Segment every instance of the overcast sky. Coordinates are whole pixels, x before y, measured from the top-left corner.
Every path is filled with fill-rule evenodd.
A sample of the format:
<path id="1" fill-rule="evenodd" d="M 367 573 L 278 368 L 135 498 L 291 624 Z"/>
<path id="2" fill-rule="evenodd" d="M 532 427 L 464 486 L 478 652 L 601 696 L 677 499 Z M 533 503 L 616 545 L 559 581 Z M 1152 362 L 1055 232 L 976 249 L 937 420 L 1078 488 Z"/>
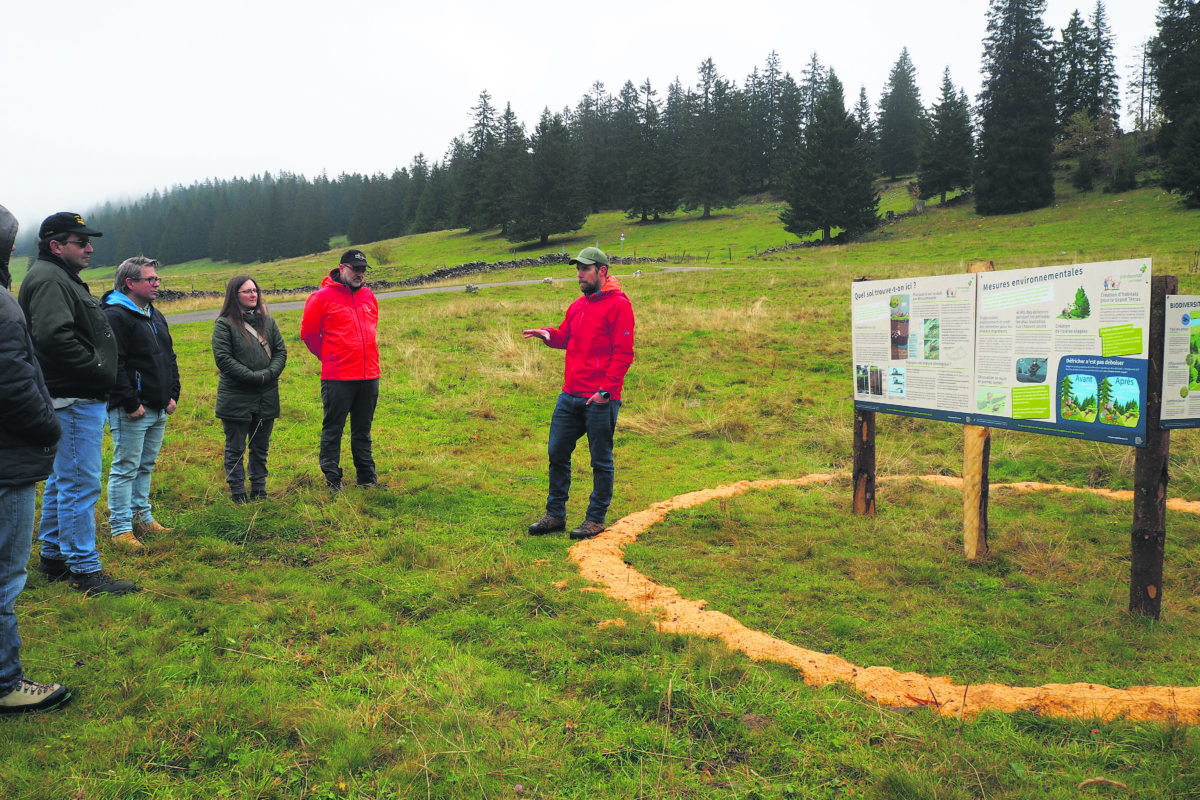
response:
<path id="1" fill-rule="evenodd" d="M 648 77 L 662 99 L 675 77 L 692 86 L 700 63 L 710 56 L 721 74 L 739 84 L 775 50 L 784 69 L 798 79 L 813 52 L 839 75 L 851 106 L 864 85 L 874 108 L 903 46 L 910 51 L 925 106 L 937 100 L 944 67 L 973 100 L 978 92 L 987 0 L 836 0 L 829 2 L 742 0 L 709 8 L 702 2 L 615 0 L 593 5 L 531 0 L 408 3 L 380 0 L 213 0 L 185 3 L 156 0 L 108 0 L 104 2 L 8 0 L 0 8 L 0 94 L 8 106 L 0 130 L 0 201 L 21 220 L 23 234 L 55 210 L 84 211 L 107 200 L 136 199 L 159 187 L 284 170 L 308 175 L 388 172 L 408 164 L 419 151 L 431 161 L 442 159 L 450 139 L 465 132 L 481 91 L 487 89 L 499 111 L 508 103 L 530 131 L 544 108 L 573 107 L 597 80 L 614 96 L 628 79 L 638 86 Z M 1155 34 L 1156 0 L 1105 0 L 1123 93 L 1138 45 Z M 1044 22 L 1059 31 L 1076 8 L 1089 18 L 1096 0 L 1049 0 Z"/>

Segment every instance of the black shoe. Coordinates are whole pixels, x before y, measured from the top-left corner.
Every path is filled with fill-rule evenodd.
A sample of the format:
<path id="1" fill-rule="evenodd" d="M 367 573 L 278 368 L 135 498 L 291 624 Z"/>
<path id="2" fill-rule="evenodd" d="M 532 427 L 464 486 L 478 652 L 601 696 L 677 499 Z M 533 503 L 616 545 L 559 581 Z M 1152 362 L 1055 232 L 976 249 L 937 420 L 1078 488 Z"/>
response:
<path id="1" fill-rule="evenodd" d="M 137 590 L 133 582 L 116 579 L 101 570 L 94 572 L 81 574 L 73 572 L 70 584 L 72 589 L 83 592 L 87 597 L 101 594 L 122 595 Z"/>
<path id="2" fill-rule="evenodd" d="M 356 484 L 358 489 L 363 489 L 385 491 L 388 489 L 387 484 L 379 483 L 376 479 L 368 482 L 360 482 Z"/>
<path id="3" fill-rule="evenodd" d="M 246 504 L 248 501 L 247 495 L 244 493 L 233 493 L 231 499 L 234 504 Z"/>
<path id="4" fill-rule="evenodd" d="M 249 496 L 250 500 L 264 500 L 268 499 L 268 495 L 265 489 L 252 489 Z"/>
<path id="5" fill-rule="evenodd" d="M 605 523 L 586 520 L 570 532 L 569 538 L 573 540 L 589 539 L 598 535 L 606 530 Z"/>
<path id="6" fill-rule="evenodd" d="M 565 530 L 565 518 L 546 514 L 539 520 L 528 526 L 528 531 L 529 535 L 539 536 L 555 532 L 560 532 Z"/>
<path id="7" fill-rule="evenodd" d="M 60 707 L 71 699 L 71 692 L 65 687 L 58 684 L 39 684 L 22 678 L 15 689 L 0 698 L 0 714 L 4 715 L 13 714 L 34 713 L 51 710 Z"/>
<path id="8" fill-rule="evenodd" d="M 55 582 L 65 580 L 71 577 L 71 572 L 65 560 L 50 559 L 40 555 L 37 569 L 51 582 Z"/>
<path id="9" fill-rule="evenodd" d="M 326 487 L 329 492 L 333 494 L 340 493 L 343 489 L 343 483 L 340 481 L 327 481 Z"/>

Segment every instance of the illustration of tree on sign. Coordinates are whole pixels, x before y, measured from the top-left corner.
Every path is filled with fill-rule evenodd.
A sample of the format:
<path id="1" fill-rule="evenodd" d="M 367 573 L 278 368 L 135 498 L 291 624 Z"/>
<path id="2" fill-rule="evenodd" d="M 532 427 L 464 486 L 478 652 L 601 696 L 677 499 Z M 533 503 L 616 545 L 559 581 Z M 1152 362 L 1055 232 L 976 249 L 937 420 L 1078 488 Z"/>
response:
<path id="1" fill-rule="evenodd" d="M 1060 414 L 1065 417 L 1070 417 L 1077 413 L 1078 409 L 1077 405 L 1071 393 L 1072 392 L 1073 384 L 1068 374 L 1064 374 L 1059 386 L 1060 408 Z"/>
<path id="2" fill-rule="evenodd" d="M 1112 406 L 1113 390 L 1112 384 L 1106 376 L 1098 385 L 1097 393 L 1101 420 L 1106 421 L 1111 420 L 1114 416 L 1114 411 Z"/>
<path id="3" fill-rule="evenodd" d="M 1079 287 L 1076 292 L 1075 299 L 1073 303 L 1063 308 L 1059 316 L 1060 319 L 1087 319 L 1090 315 L 1090 302 L 1083 288 Z"/>

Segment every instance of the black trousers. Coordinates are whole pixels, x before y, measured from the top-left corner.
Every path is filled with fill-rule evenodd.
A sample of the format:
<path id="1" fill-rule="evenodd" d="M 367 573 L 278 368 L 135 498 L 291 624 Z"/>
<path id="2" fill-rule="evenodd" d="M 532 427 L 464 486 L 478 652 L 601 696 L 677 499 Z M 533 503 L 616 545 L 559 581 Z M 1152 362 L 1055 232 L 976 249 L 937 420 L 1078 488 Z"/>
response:
<path id="1" fill-rule="evenodd" d="M 232 494 L 245 494 L 246 472 L 243 465 L 243 456 L 248 454 L 250 487 L 252 491 L 265 491 L 268 472 L 266 466 L 274 420 L 252 417 L 250 421 L 222 420 L 226 439 L 224 457 L 226 479 Z"/>
<path id="2" fill-rule="evenodd" d="M 379 379 L 358 381 L 322 380 L 321 393 L 324 412 L 319 453 L 319 466 L 328 483 L 334 484 L 342 482 L 343 471 L 340 467 L 341 442 L 347 416 L 350 416 L 351 438 L 351 453 L 356 473 L 356 481 L 360 484 L 374 483 L 377 478 L 372 452 L 371 429 L 379 394 Z"/>

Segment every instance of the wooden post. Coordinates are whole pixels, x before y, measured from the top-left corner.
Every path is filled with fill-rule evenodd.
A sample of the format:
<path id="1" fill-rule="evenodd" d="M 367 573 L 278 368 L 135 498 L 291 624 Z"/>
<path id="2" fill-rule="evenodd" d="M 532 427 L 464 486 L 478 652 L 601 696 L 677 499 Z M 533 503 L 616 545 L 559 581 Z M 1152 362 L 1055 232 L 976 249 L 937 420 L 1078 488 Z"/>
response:
<path id="1" fill-rule="evenodd" d="M 860 410 L 856 405 L 854 415 L 853 473 L 854 490 L 853 511 L 855 515 L 875 516 L 875 487 L 876 477 L 875 440 L 876 412 Z"/>
<path id="2" fill-rule="evenodd" d="M 962 496 L 963 518 L 964 554 L 968 562 L 988 554 L 987 536 L 989 481 L 988 474 L 990 454 L 990 429 L 985 427 L 964 425 L 963 484 Z M 970 263 L 967 273 L 978 273 L 995 270 L 994 261 Z"/>
<path id="3" fill-rule="evenodd" d="M 1130 613 L 1158 619 L 1161 611 L 1163 566 L 1166 534 L 1165 513 L 1168 479 L 1170 431 L 1160 430 L 1165 308 L 1165 297 L 1178 291 L 1177 276 L 1156 276 L 1152 278 L 1147 385 L 1147 402 L 1145 410 L 1147 446 L 1136 450 L 1133 524 L 1131 538 Z"/>

